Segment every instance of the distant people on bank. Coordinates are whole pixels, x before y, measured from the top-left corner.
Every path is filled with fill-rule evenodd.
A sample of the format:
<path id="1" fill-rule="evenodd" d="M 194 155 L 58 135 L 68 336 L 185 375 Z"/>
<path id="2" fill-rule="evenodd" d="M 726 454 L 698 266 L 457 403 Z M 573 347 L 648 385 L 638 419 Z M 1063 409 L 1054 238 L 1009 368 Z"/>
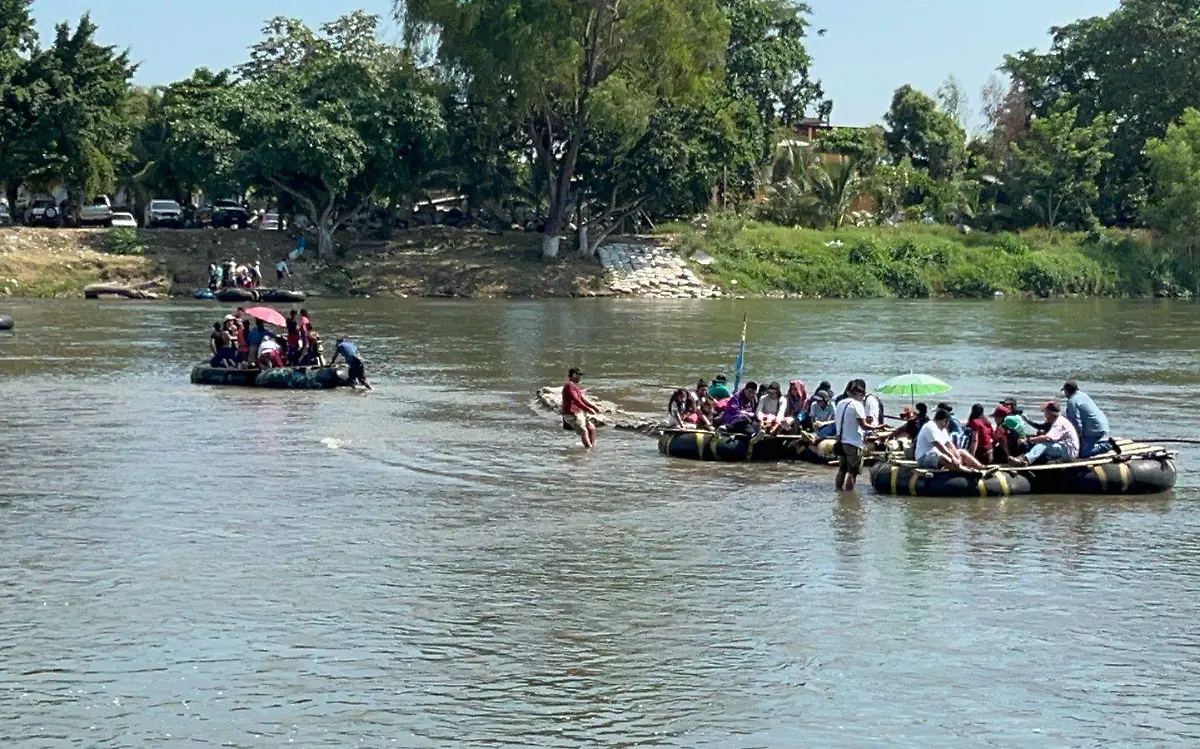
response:
<path id="1" fill-rule="evenodd" d="M 958 470 L 965 468 L 982 470 L 985 466 L 966 450 L 955 445 L 948 430 L 950 425 L 951 417 L 949 412 L 939 408 L 931 421 L 922 427 L 914 446 L 914 453 L 918 467 L 926 469 L 948 468 Z"/>
<path id="2" fill-rule="evenodd" d="M 288 265 L 286 259 L 282 259 L 276 266 L 277 282 L 281 283 L 286 277 L 290 275 L 290 270 Z"/>
<path id="3" fill-rule="evenodd" d="M 360 354 L 357 346 L 351 340 L 340 338 L 336 341 L 334 353 L 329 363 L 330 368 L 335 366 L 339 356 L 345 360 L 349 367 L 349 383 L 352 387 L 361 384 L 367 391 L 373 389 L 367 380 L 365 370 L 365 363 Z"/>
<path id="4" fill-rule="evenodd" d="M 1076 380 L 1068 380 L 1064 384 L 1061 392 L 1067 399 L 1063 416 L 1074 426 L 1079 438 L 1079 458 L 1089 458 L 1113 450 L 1115 446 L 1110 437 L 1108 420 L 1105 414 L 1088 395 L 1080 390 Z"/>
<path id="5" fill-rule="evenodd" d="M 835 452 L 838 458 L 838 470 L 835 482 L 836 488 L 840 491 L 853 491 L 862 468 L 866 434 L 873 426 L 866 413 L 863 403 L 867 395 L 865 383 L 860 380 L 853 380 L 847 386 L 844 392 L 845 397 L 837 404 L 835 411 L 836 437 Z"/>
<path id="6" fill-rule="evenodd" d="M 590 450 L 596 445 L 596 428 L 592 416 L 600 413 L 600 408 L 587 398 L 580 387 L 584 373 L 578 368 L 570 368 L 562 390 L 562 416 L 564 428 L 575 432 L 580 438 L 584 447 Z"/>

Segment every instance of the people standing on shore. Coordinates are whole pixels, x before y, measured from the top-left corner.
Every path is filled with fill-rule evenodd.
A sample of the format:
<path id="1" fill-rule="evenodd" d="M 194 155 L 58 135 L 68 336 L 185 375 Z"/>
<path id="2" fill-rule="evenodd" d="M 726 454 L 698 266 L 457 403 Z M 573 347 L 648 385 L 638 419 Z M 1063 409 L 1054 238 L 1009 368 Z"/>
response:
<path id="1" fill-rule="evenodd" d="M 579 386 L 585 373 L 578 368 L 571 368 L 562 390 L 562 408 L 561 412 L 564 425 L 580 436 L 583 446 L 590 450 L 595 446 L 596 436 L 596 428 L 590 416 L 600 413 L 600 408 L 588 399 Z"/>
<path id="2" fill-rule="evenodd" d="M 290 275 L 290 271 L 286 259 L 282 259 L 276 266 L 277 282 L 282 282 L 286 276 Z"/>

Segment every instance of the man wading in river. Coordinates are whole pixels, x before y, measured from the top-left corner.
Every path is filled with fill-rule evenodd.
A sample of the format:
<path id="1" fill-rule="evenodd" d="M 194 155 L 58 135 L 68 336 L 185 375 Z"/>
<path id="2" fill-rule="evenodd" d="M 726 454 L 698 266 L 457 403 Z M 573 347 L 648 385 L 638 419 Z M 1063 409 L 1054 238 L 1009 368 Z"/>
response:
<path id="1" fill-rule="evenodd" d="M 589 415 L 600 413 L 600 409 L 584 396 L 579 386 L 584 373 L 577 368 L 570 368 L 568 378 L 562 389 L 562 415 L 564 426 L 572 429 L 580 436 L 583 446 L 588 449 L 594 447 L 596 435 L 596 427 Z"/>

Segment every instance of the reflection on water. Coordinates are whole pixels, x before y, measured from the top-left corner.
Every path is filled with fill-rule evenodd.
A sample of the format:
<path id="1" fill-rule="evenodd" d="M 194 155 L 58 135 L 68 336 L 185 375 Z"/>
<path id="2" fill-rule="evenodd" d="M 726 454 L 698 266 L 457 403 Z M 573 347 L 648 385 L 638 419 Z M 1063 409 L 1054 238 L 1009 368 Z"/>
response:
<path id="1" fill-rule="evenodd" d="M 956 406 L 1012 394 L 1031 404 L 1052 396 L 1065 375 L 1078 375 L 1124 435 L 1194 436 L 1200 309 L 1175 302 L 949 303 L 312 302 L 308 305 L 325 336 L 353 335 L 371 362 L 377 393 L 280 393 L 192 387 L 186 373 L 207 345 L 202 331 L 220 308 L 203 304 L 16 302 L 17 331 L 0 339 L 0 641 L 0 746 L 83 746 L 666 746 L 670 747 L 1195 745 L 1200 729 L 1195 682 L 1200 584 L 1195 448 L 1181 450 L 1181 485 L 1175 494 L 1143 499 L 1017 498 L 951 502 L 834 494 L 830 473 L 813 466 L 701 466 L 661 458 L 650 439 L 608 433 L 592 455 L 529 406 L 531 392 L 578 362 L 597 393 L 638 409 L 661 409 L 668 385 L 728 370 L 744 311 L 751 317 L 750 374 L 759 379 L 879 379 L 914 369 L 951 381 Z"/>

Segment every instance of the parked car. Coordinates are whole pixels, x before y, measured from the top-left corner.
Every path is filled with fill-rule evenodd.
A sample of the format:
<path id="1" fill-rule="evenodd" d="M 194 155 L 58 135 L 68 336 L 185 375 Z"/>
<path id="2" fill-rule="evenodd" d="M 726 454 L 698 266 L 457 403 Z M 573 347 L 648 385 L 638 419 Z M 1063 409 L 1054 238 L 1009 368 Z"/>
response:
<path id="1" fill-rule="evenodd" d="M 37 226 L 58 227 L 62 225 L 63 216 L 57 204 L 53 198 L 36 198 L 29 203 L 24 214 L 24 223 L 29 226 Z"/>
<path id="2" fill-rule="evenodd" d="M 118 228 L 137 228 L 138 224 L 132 213 L 124 212 L 115 212 L 111 214 L 109 222 L 110 226 Z"/>
<path id="3" fill-rule="evenodd" d="M 149 202 L 144 211 L 143 225 L 148 228 L 157 228 L 163 226 L 168 226 L 174 228 L 182 228 L 184 224 L 184 215 L 183 210 L 179 203 L 173 200 L 154 199 Z"/>
<path id="4" fill-rule="evenodd" d="M 113 215 L 113 207 L 109 197 L 101 195 L 94 197 L 78 208 L 77 219 L 79 225 L 109 225 Z"/>
<path id="5" fill-rule="evenodd" d="M 0 203 L 0 226 L 11 226 L 13 222 L 12 216 L 6 203 Z"/>
<path id="6" fill-rule="evenodd" d="M 211 219 L 212 228 L 241 228 L 249 225 L 249 213 L 245 206 L 233 200 L 219 200 L 214 203 Z"/>

